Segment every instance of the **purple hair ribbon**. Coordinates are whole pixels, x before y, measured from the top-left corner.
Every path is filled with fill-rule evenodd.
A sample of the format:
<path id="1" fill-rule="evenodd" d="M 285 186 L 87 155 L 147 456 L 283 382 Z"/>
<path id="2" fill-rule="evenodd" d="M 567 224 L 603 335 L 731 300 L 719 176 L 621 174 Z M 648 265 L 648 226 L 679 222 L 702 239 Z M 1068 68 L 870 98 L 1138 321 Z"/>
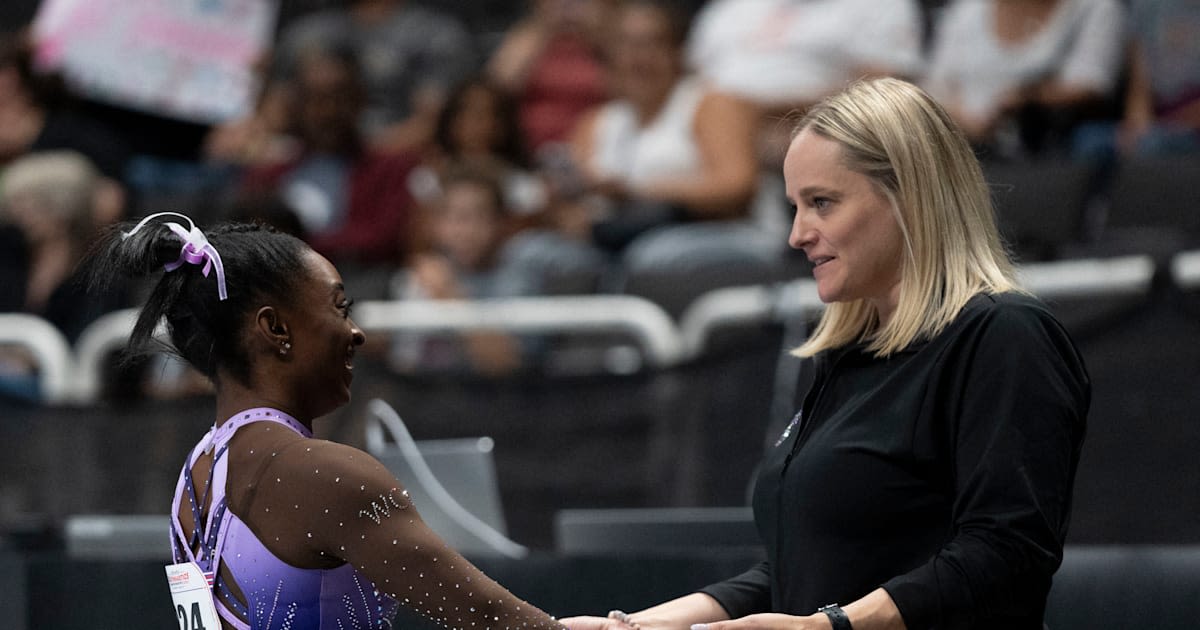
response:
<path id="1" fill-rule="evenodd" d="M 219 299 L 223 301 L 227 299 L 226 283 L 222 260 L 218 252 L 203 233 L 190 218 L 183 214 L 172 212 L 160 212 L 145 217 L 130 231 L 123 234 L 123 238 L 127 238 L 137 232 L 152 219 L 170 214 L 182 218 L 188 222 L 190 229 L 186 229 L 178 223 L 172 222 L 164 223 L 169 229 L 183 240 L 183 244 L 179 259 L 163 266 L 166 272 L 174 271 L 185 263 L 196 265 L 204 264 L 202 273 L 206 278 L 215 267 Z"/>

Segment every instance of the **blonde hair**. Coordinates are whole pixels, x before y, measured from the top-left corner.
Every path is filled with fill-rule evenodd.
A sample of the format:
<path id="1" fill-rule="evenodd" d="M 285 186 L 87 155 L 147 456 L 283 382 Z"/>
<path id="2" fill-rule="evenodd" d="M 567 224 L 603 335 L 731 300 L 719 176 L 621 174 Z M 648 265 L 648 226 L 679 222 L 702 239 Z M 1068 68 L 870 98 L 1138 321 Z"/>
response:
<path id="1" fill-rule="evenodd" d="M 988 188 L 979 164 L 965 138 L 943 108 L 921 89 L 903 80 L 883 78 L 858 82 L 811 108 L 796 124 L 792 139 L 806 130 L 840 144 L 845 167 L 869 178 L 890 201 L 904 241 L 898 305 L 890 320 L 880 328 L 877 310 L 865 299 L 828 304 L 812 336 L 792 354 L 806 356 L 860 341 L 869 341 L 867 349 L 884 358 L 922 339 L 932 338 L 952 322 L 969 299 L 976 294 L 1020 291 L 1013 265 L 1001 241 Z"/>
<path id="2" fill-rule="evenodd" d="M 94 198 L 101 175 L 86 157 L 74 151 L 56 150 L 31 153 L 15 160 L 6 168 L 0 181 L 0 217 L 8 219 L 8 206 L 19 199 L 26 199 L 35 203 L 39 211 L 65 223 L 72 236 L 79 238 L 85 237 L 92 229 Z"/>
<path id="3" fill-rule="evenodd" d="M 14 160 L 4 172 L 0 184 L 0 200 L 7 203 L 20 196 L 35 197 L 45 209 L 58 217 L 69 218 L 89 211 L 99 174 L 92 164 L 82 155 L 73 151 L 59 150 L 31 153 Z"/>

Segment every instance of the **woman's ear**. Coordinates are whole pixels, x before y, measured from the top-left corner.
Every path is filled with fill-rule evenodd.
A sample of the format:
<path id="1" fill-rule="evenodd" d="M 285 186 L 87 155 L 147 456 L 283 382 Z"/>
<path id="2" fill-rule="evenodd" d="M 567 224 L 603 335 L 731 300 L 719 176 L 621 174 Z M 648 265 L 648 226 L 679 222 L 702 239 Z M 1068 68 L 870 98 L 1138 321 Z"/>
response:
<path id="1" fill-rule="evenodd" d="M 291 351 L 291 337 L 289 328 L 280 311 L 272 306 L 263 306 L 256 312 L 255 327 L 255 335 L 264 345 L 273 349 L 282 356 L 286 356 Z"/>

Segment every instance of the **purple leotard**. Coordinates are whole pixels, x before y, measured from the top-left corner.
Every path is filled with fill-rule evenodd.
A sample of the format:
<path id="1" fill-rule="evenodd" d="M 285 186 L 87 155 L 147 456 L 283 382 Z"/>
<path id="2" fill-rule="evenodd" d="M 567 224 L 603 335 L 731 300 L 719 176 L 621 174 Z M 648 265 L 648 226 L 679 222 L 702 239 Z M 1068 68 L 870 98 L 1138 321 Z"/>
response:
<path id="1" fill-rule="evenodd" d="M 329 570 L 297 568 L 282 561 L 264 546 L 242 520 L 227 509 L 226 486 L 228 468 L 227 447 L 238 428 L 254 422 L 272 422 L 283 425 L 306 437 L 311 437 L 311 431 L 293 418 L 275 409 L 257 408 L 239 413 L 211 430 L 191 452 L 180 476 L 172 506 L 172 548 L 175 562 L 194 561 L 207 575 L 213 575 L 213 595 L 218 613 L 227 624 L 239 630 L 341 630 L 389 627 L 398 609 L 397 601 L 378 591 L 368 579 L 348 564 Z M 195 523 L 201 523 L 200 512 L 210 494 L 211 498 L 207 519 L 190 537 L 186 536 L 179 519 L 182 502 L 187 500 Z M 197 460 L 205 452 L 213 452 L 213 467 L 206 487 L 197 489 L 191 474 Z M 218 569 L 222 564 L 248 601 L 242 602 L 234 595 Z"/>

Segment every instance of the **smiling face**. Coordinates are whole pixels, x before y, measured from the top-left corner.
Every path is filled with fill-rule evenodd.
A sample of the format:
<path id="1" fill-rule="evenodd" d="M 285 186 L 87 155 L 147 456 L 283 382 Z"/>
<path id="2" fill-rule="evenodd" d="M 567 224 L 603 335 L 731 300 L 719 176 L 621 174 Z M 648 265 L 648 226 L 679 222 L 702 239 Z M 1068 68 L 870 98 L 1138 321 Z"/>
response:
<path id="1" fill-rule="evenodd" d="M 297 107 L 296 120 L 300 137 L 311 150 L 337 154 L 350 151 L 358 144 L 358 124 L 362 109 L 362 87 L 349 63 L 330 57 L 315 56 L 304 59 L 298 72 L 295 102 Z"/>
<path id="2" fill-rule="evenodd" d="M 290 384 L 293 398 L 305 417 L 315 418 L 330 412 L 349 401 L 353 370 L 352 360 L 357 348 L 365 342 L 365 336 L 349 316 L 351 300 L 346 296 L 342 279 L 332 264 L 321 255 L 309 250 L 304 256 L 306 279 L 301 282 L 290 309 L 291 357 L 292 380 Z"/>
<path id="3" fill-rule="evenodd" d="M 678 79 L 681 65 L 679 47 L 673 36 L 671 15 L 664 9 L 642 4 L 634 4 L 621 9 L 615 19 L 612 47 L 610 51 L 610 68 L 615 92 L 637 104 L 654 103 L 663 100 Z"/>
<path id="4" fill-rule="evenodd" d="M 487 267 L 492 255 L 502 239 L 502 210 L 498 206 L 497 194 L 481 182 L 469 180 L 461 180 L 449 184 L 444 194 L 444 202 L 434 221 L 433 230 L 436 246 L 460 267 L 471 270 L 480 270 Z"/>
<path id="5" fill-rule="evenodd" d="M 783 169 L 788 197 L 797 209 L 788 243 L 794 248 L 803 250 L 814 266 L 813 273 L 821 300 L 826 303 L 866 299 L 878 310 L 881 325 L 887 322 L 898 303 L 903 255 L 903 236 L 889 200 L 867 176 L 850 170 L 844 165 L 841 145 L 806 129 L 792 141 L 785 159 Z"/>

